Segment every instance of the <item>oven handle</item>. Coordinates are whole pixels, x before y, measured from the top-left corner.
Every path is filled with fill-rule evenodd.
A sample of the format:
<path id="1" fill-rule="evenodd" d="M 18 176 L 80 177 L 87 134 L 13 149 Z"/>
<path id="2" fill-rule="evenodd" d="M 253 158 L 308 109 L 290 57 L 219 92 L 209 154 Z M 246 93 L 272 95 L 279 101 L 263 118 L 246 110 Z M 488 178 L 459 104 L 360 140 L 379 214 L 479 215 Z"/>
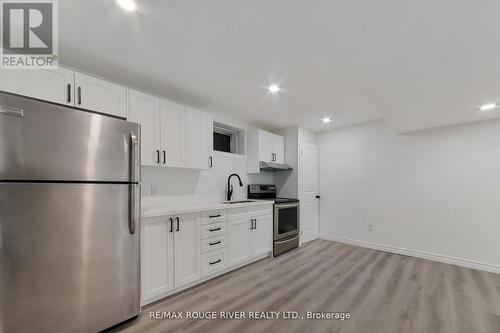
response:
<path id="1" fill-rule="evenodd" d="M 300 237 L 300 234 L 297 234 L 295 237 L 289 238 L 283 240 L 275 241 L 275 244 L 280 244 L 288 242 L 296 239 Z"/>
<path id="2" fill-rule="evenodd" d="M 296 202 L 298 203 L 286 204 L 275 204 L 275 208 L 277 209 L 288 208 L 299 207 L 300 205 L 300 203 Z"/>

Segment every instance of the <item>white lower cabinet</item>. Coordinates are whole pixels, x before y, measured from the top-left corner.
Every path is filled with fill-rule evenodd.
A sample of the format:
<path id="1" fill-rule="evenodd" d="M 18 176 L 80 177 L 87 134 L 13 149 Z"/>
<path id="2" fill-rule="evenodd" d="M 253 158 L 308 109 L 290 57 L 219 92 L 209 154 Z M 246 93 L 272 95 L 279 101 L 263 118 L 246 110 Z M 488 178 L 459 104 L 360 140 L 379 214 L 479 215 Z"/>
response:
<path id="1" fill-rule="evenodd" d="M 252 258 L 252 238 L 251 221 L 248 219 L 237 220 L 229 221 L 228 228 L 228 243 L 229 265 L 236 265 L 249 260 Z"/>
<path id="2" fill-rule="evenodd" d="M 155 299 L 164 295 L 174 288 L 174 248 L 173 244 L 174 240 L 173 233 L 170 228 L 169 217 L 160 217 L 158 218 L 152 218 L 144 219 L 142 224 L 141 235 L 141 296 L 142 302 L 154 301 Z"/>
<path id="3" fill-rule="evenodd" d="M 241 208 L 230 210 L 228 216 L 228 259 L 229 265 L 236 265 L 241 263 L 263 255 L 272 251 L 273 241 L 273 225 L 272 208 L 267 208 L 258 207 L 254 208 Z"/>
<path id="4" fill-rule="evenodd" d="M 208 253 L 202 254 L 201 265 L 201 270 L 202 276 L 210 275 L 215 273 L 226 268 L 227 264 L 227 259 L 226 261 L 227 253 L 227 249 L 223 249 L 221 250 L 213 251 Z"/>
<path id="5" fill-rule="evenodd" d="M 174 263 L 175 287 L 177 288 L 188 284 L 199 279 L 200 278 L 199 253 L 200 234 L 199 229 L 199 213 L 182 215 L 175 217 L 174 242 Z"/>
<path id="6" fill-rule="evenodd" d="M 193 282 L 200 278 L 199 251 L 199 213 L 143 219 L 142 226 L 141 249 L 141 291 L 142 304 L 147 304 L 165 296 L 172 290 Z"/>
<path id="7" fill-rule="evenodd" d="M 255 216 L 255 225 L 253 230 L 252 241 L 252 248 L 254 256 L 260 256 L 272 251 L 273 247 L 273 219 L 272 215 L 266 215 L 262 216 Z"/>
<path id="8" fill-rule="evenodd" d="M 255 207 L 230 209 L 152 218 L 144 218 L 142 222 L 141 237 L 141 304 L 145 305 L 203 281 L 243 265 L 272 252 L 272 206 L 259 206 Z"/>

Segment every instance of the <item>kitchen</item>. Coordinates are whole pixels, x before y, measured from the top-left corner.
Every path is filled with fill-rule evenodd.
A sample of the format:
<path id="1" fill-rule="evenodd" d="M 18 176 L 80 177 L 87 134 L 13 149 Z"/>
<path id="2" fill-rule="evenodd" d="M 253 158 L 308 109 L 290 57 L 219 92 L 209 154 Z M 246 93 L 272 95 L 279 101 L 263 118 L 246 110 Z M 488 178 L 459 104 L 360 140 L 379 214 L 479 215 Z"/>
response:
<path id="1" fill-rule="evenodd" d="M 458 27 L 470 28 L 476 22 L 486 36 L 493 30 L 468 15 L 474 9 L 485 15 L 499 6 L 485 3 L 454 8 L 455 16 L 433 36 L 415 20 L 404 19 L 413 7 L 417 19 L 428 14 L 427 4 L 371 4 L 256 2 L 237 5 L 219 0 L 216 4 L 174 1 L 110 0 L 20 1 L 2 0 L 3 59 L 25 59 L 27 54 L 45 61 L 29 66 L 24 62 L 3 61 L 0 77 L 0 333 L 49 332 L 118 332 L 341 331 L 346 332 L 397 331 L 484 332 L 498 332 L 500 267 L 496 238 L 500 235 L 497 184 L 500 97 L 494 77 L 474 84 L 451 73 L 461 73 L 469 79 L 481 71 L 455 54 L 468 54 Z M 436 25 L 446 8 L 438 4 L 430 18 Z M 347 19 L 361 15 L 374 33 Z M 385 23 L 366 13 L 384 9 Z M 494 57 L 474 55 L 494 68 Z M 429 50 L 438 50 L 440 62 L 429 58 Z M 482 33 L 470 38 L 484 46 Z M 418 36 L 412 45 L 404 32 Z M 46 45 L 50 57 L 38 51 Z M 344 47 L 328 43 L 330 37 Z"/>

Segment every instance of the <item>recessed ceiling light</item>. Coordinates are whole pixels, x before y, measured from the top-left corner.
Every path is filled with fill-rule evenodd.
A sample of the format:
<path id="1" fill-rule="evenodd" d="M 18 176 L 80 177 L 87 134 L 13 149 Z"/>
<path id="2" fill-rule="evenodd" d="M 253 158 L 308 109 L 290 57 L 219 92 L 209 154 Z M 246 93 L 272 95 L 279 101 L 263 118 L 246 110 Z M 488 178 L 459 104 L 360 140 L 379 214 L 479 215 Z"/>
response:
<path id="1" fill-rule="evenodd" d="M 277 85 L 271 85 L 268 87 L 268 91 L 274 94 L 275 93 L 279 92 L 280 91 L 280 87 Z"/>
<path id="2" fill-rule="evenodd" d="M 322 122 L 326 124 L 331 122 L 333 120 L 329 117 L 326 117 L 322 119 Z"/>
<path id="3" fill-rule="evenodd" d="M 117 2 L 124 10 L 131 11 L 135 11 L 136 9 L 136 4 L 134 0 L 117 0 Z"/>
<path id="4" fill-rule="evenodd" d="M 480 111 L 489 111 L 497 108 L 499 106 L 495 103 L 488 103 L 490 104 L 485 104 L 479 107 Z"/>

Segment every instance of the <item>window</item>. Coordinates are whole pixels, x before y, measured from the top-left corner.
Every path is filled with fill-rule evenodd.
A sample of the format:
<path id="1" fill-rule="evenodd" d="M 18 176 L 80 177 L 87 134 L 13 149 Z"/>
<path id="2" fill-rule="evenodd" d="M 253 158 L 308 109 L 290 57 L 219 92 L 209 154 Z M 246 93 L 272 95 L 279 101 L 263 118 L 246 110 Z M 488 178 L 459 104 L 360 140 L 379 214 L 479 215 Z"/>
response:
<path id="1" fill-rule="evenodd" d="M 244 155 L 244 149 L 242 145 L 244 145 L 244 130 L 232 127 L 231 126 L 215 122 L 214 121 L 213 136 L 213 147 L 214 151 L 222 152 L 231 154 Z"/>
<path id="2" fill-rule="evenodd" d="M 234 135 L 230 134 L 220 133 L 214 132 L 214 136 L 213 140 L 214 144 L 214 150 L 224 152 L 231 153 L 231 146 L 232 136 Z"/>

